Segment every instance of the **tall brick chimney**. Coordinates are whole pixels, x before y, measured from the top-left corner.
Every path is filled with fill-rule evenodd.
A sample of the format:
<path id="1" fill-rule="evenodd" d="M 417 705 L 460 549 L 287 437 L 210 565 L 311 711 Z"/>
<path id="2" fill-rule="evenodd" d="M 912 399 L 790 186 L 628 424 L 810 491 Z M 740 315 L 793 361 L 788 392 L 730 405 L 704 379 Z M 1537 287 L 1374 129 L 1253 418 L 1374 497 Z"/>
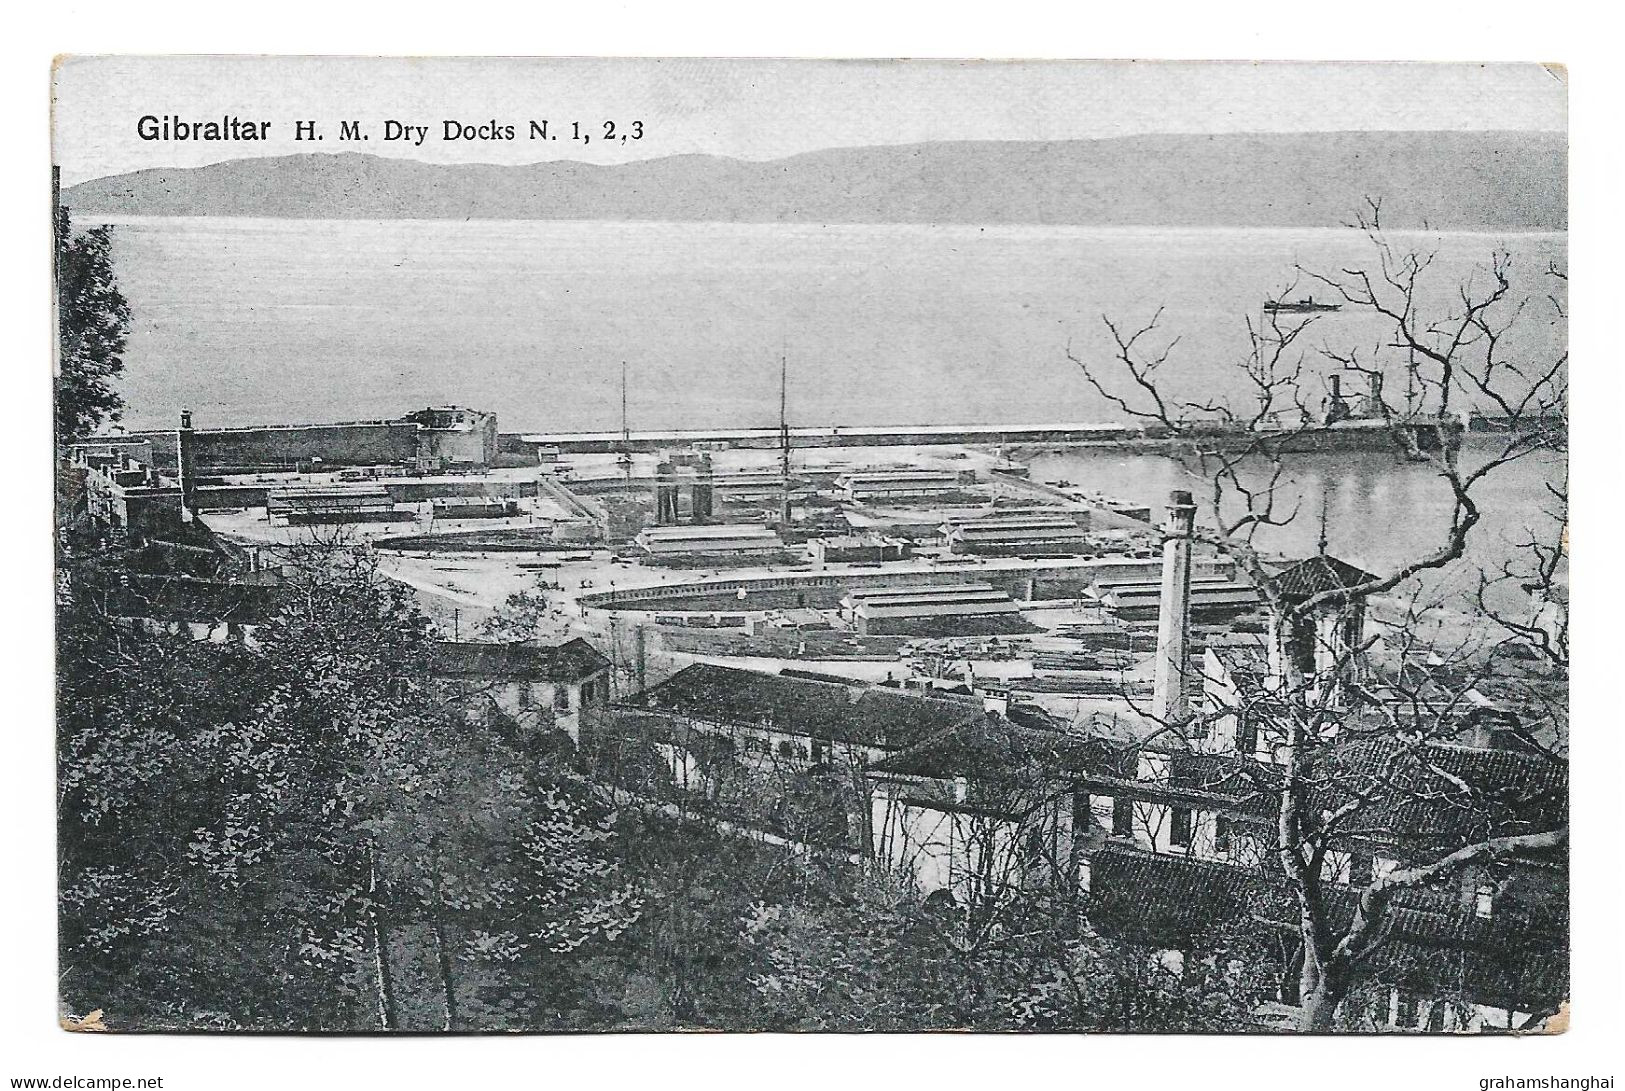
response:
<path id="1" fill-rule="evenodd" d="M 1153 714 L 1164 723 L 1179 723 L 1188 718 L 1185 684 L 1187 669 L 1187 647 L 1195 506 L 1191 491 L 1175 490 L 1171 493 L 1168 515 L 1164 528 L 1162 577 L 1154 683 Z"/>
<path id="2" fill-rule="evenodd" d="M 656 526 L 673 526 L 679 524 L 679 487 L 676 481 L 676 467 L 670 459 L 662 459 L 656 465 Z"/>
<path id="3" fill-rule="evenodd" d="M 1329 378 L 1329 395 L 1324 423 L 1329 424 L 1336 423 L 1349 417 L 1350 411 L 1341 391 L 1341 377 L 1333 373 Z"/>
<path id="4" fill-rule="evenodd" d="M 693 522 L 704 524 L 711 521 L 714 511 L 714 474 L 711 454 L 702 454 L 698 461 L 696 482 L 691 491 Z"/>
<path id="5" fill-rule="evenodd" d="M 191 522 L 196 512 L 195 504 L 196 472 L 192 416 L 191 409 L 182 409 L 180 415 L 180 426 L 177 432 L 177 457 L 178 475 L 182 501 L 182 522 Z"/>

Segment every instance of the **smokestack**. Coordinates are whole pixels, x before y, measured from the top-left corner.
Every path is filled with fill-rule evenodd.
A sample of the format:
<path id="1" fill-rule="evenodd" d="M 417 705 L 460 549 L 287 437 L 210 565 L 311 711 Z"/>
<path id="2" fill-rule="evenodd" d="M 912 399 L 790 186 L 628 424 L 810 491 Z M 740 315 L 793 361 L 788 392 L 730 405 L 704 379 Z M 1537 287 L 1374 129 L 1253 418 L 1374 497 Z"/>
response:
<path id="1" fill-rule="evenodd" d="M 192 521 L 195 511 L 195 498 L 196 476 L 192 414 L 189 409 L 182 409 L 180 415 L 180 426 L 177 432 L 177 471 L 180 485 L 183 523 Z"/>
<path id="2" fill-rule="evenodd" d="M 707 454 L 700 456 L 696 469 L 697 478 L 691 492 L 694 521 L 698 523 L 710 522 L 714 512 L 713 471 L 711 456 Z"/>
<path id="3" fill-rule="evenodd" d="M 1329 393 L 1325 418 L 1325 424 L 1333 424 L 1345 419 L 1351 414 L 1342 394 L 1340 375 L 1333 374 L 1328 377 Z"/>
<path id="4" fill-rule="evenodd" d="M 1192 493 L 1183 489 L 1171 492 L 1169 512 L 1164 530 L 1163 565 L 1155 671 L 1153 714 L 1164 723 L 1182 723 L 1188 716 L 1185 689 L 1192 555 L 1195 508 Z"/>
<path id="5" fill-rule="evenodd" d="M 1379 372 L 1373 371 L 1369 376 L 1369 391 L 1366 417 L 1373 419 L 1380 419 L 1384 416 L 1383 403 L 1383 375 Z"/>
<path id="6" fill-rule="evenodd" d="M 675 466 L 670 460 L 662 460 L 656 466 L 656 525 L 661 526 L 675 525 L 680 521 L 679 506 L 679 487 L 677 483 Z"/>

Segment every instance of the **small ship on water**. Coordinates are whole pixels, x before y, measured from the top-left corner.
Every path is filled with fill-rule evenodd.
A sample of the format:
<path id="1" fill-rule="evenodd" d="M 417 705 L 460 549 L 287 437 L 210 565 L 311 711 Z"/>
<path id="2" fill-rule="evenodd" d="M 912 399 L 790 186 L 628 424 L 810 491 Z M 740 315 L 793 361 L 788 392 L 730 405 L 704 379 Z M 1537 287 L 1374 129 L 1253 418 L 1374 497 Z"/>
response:
<path id="1" fill-rule="evenodd" d="M 1263 309 L 1266 313 L 1281 314 L 1299 314 L 1333 312 L 1341 310 L 1341 304 L 1316 301 L 1312 295 L 1302 299 L 1290 301 L 1284 300 L 1273 300 L 1263 303 Z"/>

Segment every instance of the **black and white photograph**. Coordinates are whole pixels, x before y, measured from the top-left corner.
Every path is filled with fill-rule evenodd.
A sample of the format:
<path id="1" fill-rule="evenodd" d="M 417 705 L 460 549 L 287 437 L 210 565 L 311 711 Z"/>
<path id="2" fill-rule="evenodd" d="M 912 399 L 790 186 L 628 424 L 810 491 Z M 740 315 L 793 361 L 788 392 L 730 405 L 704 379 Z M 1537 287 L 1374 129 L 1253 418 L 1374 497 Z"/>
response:
<path id="1" fill-rule="evenodd" d="M 1568 70 L 1551 63 L 63 55 L 52 66 L 56 1012 L 66 1031 L 119 1034 L 578 1035 L 723 1032 L 1554 1038 L 1570 1024 Z"/>

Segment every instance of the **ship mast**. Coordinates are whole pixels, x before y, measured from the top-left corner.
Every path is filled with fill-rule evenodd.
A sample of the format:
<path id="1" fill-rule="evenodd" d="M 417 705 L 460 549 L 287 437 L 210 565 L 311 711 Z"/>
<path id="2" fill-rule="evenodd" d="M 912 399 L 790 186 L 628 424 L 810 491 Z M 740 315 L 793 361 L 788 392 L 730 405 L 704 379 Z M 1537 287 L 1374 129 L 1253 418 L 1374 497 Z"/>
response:
<path id="1" fill-rule="evenodd" d="M 787 420 L 787 352 L 781 349 L 780 432 L 781 505 L 780 516 L 781 528 L 787 528 L 791 521 L 790 480 L 791 467 L 790 444 L 790 435 Z"/>
<path id="2" fill-rule="evenodd" d="M 624 359 L 621 363 L 621 432 L 620 451 L 617 461 L 624 478 L 630 478 L 633 462 L 628 419 L 627 382 L 627 365 Z"/>

